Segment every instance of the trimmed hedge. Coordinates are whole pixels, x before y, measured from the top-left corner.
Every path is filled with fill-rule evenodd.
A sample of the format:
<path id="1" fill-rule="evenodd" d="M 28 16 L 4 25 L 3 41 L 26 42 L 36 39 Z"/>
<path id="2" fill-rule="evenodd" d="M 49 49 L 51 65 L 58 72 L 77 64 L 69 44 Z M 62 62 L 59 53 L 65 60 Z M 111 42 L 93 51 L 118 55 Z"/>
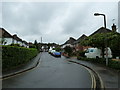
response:
<path id="1" fill-rule="evenodd" d="M 117 69 L 120 70 L 120 61 L 116 61 L 110 60 L 109 63 L 108 67 L 109 66 L 111 68 Z"/>
<path id="2" fill-rule="evenodd" d="M 99 59 L 93 58 L 87 58 L 78 56 L 77 59 L 79 60 L 88 61 L 101 64 L 105 65 L 106 63 L 106 59 L 104 58 L 105 59 L 101 58 L 97 58 Z M 108 67 L 115 69 L 120 70 L 120 61 L 114 61 L 110 59 L 109 60 Z"/>
<path id="3" fill-rule="evenodd" d="M 18 66 L 26 63 L 36 56 L 38 53 L 37 49 L 29 48 L 20 47 L 10 46 L 2 46 L 2 66 L 3 70 L 10 69 Z"/>
<path id="4" fill-rule="evenodd" d="M 85 51 L 77 51 L 76 54 L 77 52 L 77 56 L 86 57 L 85 55 Z"/>

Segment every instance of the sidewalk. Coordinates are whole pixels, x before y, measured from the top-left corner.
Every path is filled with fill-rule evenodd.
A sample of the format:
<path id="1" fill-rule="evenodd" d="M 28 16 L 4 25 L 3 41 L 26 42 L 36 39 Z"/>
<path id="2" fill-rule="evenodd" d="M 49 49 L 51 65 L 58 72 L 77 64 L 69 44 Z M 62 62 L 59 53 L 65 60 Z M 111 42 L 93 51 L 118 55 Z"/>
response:
<path id="1" fill-rule="evenodd" d="M 11 76 L 9 75 L 14 75 L 14 74 L 19 72 L 23 72 L 30 69 L 30 68 L 34 68 L 38 63 L 40 59 L 41 55 L 41 53 L 38 54 L 38 55 L 26 64 L 21 66 L 22 67 L 19 67 L 13 70 L 5 71 L 7 72 L 2 72 L 2 77 Z"/>
<path id="2" fill-rule="evenodd" d="M 78 60 L 74 58 L 69 58 L 72 60 L 85 65 L 91 68 L 97 72 L 101 77 L 104 83 L 106 88 L 120 88 L 120 75 L 119 77 L 120 73 L 117 71 L 119 70 L 116 70 L 112 69 L 100 64 L 90 62 L 86 61 Z"/>

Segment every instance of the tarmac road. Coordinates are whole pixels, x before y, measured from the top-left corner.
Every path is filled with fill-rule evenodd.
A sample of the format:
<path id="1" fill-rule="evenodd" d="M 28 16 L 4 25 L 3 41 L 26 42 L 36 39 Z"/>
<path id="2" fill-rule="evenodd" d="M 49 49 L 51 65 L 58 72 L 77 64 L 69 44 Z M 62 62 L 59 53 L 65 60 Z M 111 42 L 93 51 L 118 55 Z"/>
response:
<path id="1" fill-rule="evenodd" d="M 2 84 L 3 88 L 91 88 L 92 86 L 92 81 L 90 73 L 82 66 L 66 61 L 70 58 L 66 58 L 62 56 L 61 58 L 57 58 L 52 56 L 46 52 L 43 52 L 41 58 L 41 62 L 36 68 L 29 71 L 13 77 L 3 80 Z"/>

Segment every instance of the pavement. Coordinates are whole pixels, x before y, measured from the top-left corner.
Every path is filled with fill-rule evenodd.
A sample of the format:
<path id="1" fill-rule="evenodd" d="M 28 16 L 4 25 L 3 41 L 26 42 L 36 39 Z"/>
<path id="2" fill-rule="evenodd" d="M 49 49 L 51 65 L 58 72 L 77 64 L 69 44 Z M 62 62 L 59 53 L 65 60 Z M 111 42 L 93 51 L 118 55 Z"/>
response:
<path id="1" fill-rule="evenodd" d="M 114 90 L 115 89 L 116 90 L 116 88 L 119 90 L 120 88 L 120 71 L 118 70 L 112 69 L 108 67 L 107 67 L 104 65 L 100 64 L 87 61 L 78 60 L 75 58 L 69 58 L 73 61 L 75 61 L 82 64 L 87 66 L 91 68 L 99 74 L 103 81 L 106 89 L 107 88 Z"/>
<path id="2" fill-rule="evenodd" d="M 24 72 L 28 70 L 33 69 L 35 67 L 36 67 L 40 60 L 41 54 L 40 52 L 39 54 L 30 61 L 29 62 L 25 64 L 20 67 L 18 67 L 15 69 L 3 72 L 2 73 L 2 77 L 5 78 L 19 73 Z"/>

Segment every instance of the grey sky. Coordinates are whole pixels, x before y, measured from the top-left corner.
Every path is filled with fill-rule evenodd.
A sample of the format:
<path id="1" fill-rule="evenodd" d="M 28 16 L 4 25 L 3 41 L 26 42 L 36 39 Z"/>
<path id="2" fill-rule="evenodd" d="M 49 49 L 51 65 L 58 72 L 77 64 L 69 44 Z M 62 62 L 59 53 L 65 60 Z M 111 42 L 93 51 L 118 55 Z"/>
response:
<path id="1" fill-rule="evenodd" d="M 116 2 L 73 2 L 75 3 L 71 2 L 2 2 L 2 14 L 1 13 L 0 16 L 2 15 L 2 21 L 0 24 L 3 27 L 9 32 L 12 34 L 16 34 L 21 38 L 29 42 L 34 42 L 34 40 L 40 41 L 40 38 L 43 37 L 43 42 L 53 42 L 61 44 L 65 42 L 70 37 L 74 37 L 75 39 L 79 38 L 82 34 L 90 35 L 91 34 L 103 25 L 103 18 L 104 17 L 100 16 L 95 17 L 94 14 L 95 12 L 102 13 L 106 14 L 107 18 L 107 28 L 111 29 L 112 22 L 112 18 L 116 20 L 114 21 L 117 25 L 118 28 L 118 3 Z"/>

